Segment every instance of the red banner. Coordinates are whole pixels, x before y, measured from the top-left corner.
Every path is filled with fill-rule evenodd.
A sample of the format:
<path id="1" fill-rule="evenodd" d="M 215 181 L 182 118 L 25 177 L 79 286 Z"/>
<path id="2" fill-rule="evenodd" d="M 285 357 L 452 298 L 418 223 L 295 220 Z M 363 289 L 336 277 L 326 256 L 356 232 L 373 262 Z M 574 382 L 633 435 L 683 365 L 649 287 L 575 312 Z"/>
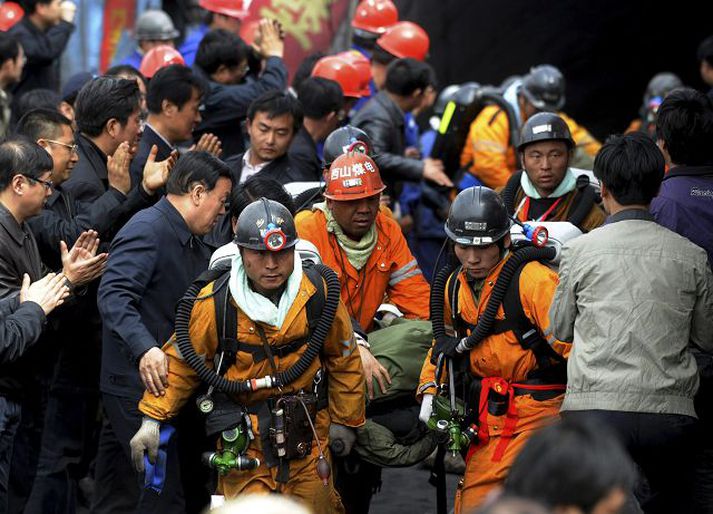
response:
<path id="1" fill-rule="evenodd" d="M 250 15 L 243 24 L 265 17 L 278 20 L 283 26 L 286 33 L 285 50 L 285 60 L 291 76 L 306 56 L 317 51 L 326 51 L 330 46 L 348 9 L 349 0 L 255 0 L 249 3 Z"/>
<path id="2" fill-rule="evenodd" d="M 136 4 L 135 0 L 105 0 L 103 23 L 103 37 L 101 45 L 99 69 L 103 72 L 109 67 L 113 59 L 116 49 L 118 43 L 124 30 L 130 30 L 134 27 Z"/>

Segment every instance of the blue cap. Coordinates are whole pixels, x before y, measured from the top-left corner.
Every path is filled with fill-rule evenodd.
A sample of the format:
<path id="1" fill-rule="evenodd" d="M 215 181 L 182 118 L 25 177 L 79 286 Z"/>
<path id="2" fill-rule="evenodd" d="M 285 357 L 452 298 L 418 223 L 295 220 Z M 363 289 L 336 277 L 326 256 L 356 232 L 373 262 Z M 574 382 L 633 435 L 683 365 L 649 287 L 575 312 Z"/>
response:
<path id="1" fill-rule="evenodd" d="M 85 84 L 94 78 L 94 74 L 87 72 L 80 72 L 71 76 L 64 85 L 61 92 L 61 96 L 64 101 L 75 98 L 78 93 Z"/>

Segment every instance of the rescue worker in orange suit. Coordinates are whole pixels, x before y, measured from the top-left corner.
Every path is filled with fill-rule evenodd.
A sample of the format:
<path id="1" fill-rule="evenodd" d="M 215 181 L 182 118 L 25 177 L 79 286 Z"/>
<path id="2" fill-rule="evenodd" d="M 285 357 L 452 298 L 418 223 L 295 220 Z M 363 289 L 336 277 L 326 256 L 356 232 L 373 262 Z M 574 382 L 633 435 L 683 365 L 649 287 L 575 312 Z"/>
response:
<path id="1" fill-rule="evenodd" d="M 545 265 L 535 261 L 526 262 L 509 286 L 517 279 L 518 294 L 515 298 L 521 306 L 521 319 L 543 342 L 539 346 L 550 360 L 546 365 L 532 349 L 525 349 L 512 327 L 504 319 L 504 305 L 498 308 L 492 332 L 470 351 L 461 353 L 459 345 L 485 315 L 485 308 L 501 275 L 504 266 L 515 254 L 511 252 L 510 221 L 503 202 L 495 192 L 485 187 L 472 187 L 461 192 L 454 200 L 444 228 L 460 265 L 448 278 L 443 294 L 443 318 L 447 330 L 453 326 L 453 336 L 447 335 L 436 340 L 424 363 L 417 396 L 422 400 L 421 419 L 427 422 L 431 415 L 433 396 L 436 392 L 436 361 L 441 354 L 465 364 L 463 371 L 474 383 L 467 391 L 481 391 L 463 399 L 474 412 L 478 433 L 467 449 L 465 473 L 456 493 L 456 514 L 470 512 L 482 503 L 487 494 L 503 482 L 515 457 L 535 430 L 557 419 L 565 388 L 564 380 L 559 378 L 564 371 L 571 345 L 555 340 L 551 333 L 548 311 L 558 282 L 557 274 Z M 451 296 L 457 298 L 457 306 L 452 304 Z"/>
<path id="2" fill-rule="evenodd" d="M 603 224 L 607 216 L 597 202 L 598 196 L 587 175 L 577 176 L 569 166 L 574 150 L 575 145 L 566 122 L 559 116 L 553 113 L 543 112 L 534 115 L 523 125 L 518 150 L 524 169 L 513 174 L 501 194 L 509 214 L 514 215 L 521 221 L 569 221 L 583 231 L 587 232 Z"/>
<path id="3" fill-rule="evenodd" d="M 145 418 L 131 442 L 132 457 L 139 472 L 145 468 L 144 452 L 148 452 L 149 462 L 155 462 L 164 425 L 179 411 L 201 383 L 201 374 L 189 364 L 188 354 L 207 359 L 204 369 L 210 376 L 223 371 L 225 379 L 250 384 L 245 391 L 224 397 L 240 409 L 235 416 L 240 431 L 251 430 L 253 435 L 238 459 L 252 464 L 232 469 L 219 477 L 218 492 L 229 498 L 248 493 L 267 494 L 277 492 L 294 496 L 303 502 L 316 514 L 345 512 L 330 478 L 316 467 L 331 459 L 326 445 L 337 438 L 342 442 L 342 451 L 348 451 L 356 438 L 354 429 L 364 423 L 363 375 L 347 310 L 341 301 L 334 302 L 336 313 L 322 345 L 306 368 L 291 382 L 274 378 L 282 372 L 289 370 L 309 351 L 314 339 L 309 331 L 308 302 L 325 283 L 320 275 L 317 283 L 309 276 L 294 248 L 297 238 L 293 218 L 287 209 L 277 202 L 262 198 L 247 206 L 239 217 L 235 241 L 240 251 L 234 258 L 227 282 L 215 279 L 201 290 L 190 313 L 188 351 L 179 342 L 178 321 L 176 333 L 163 348 L 168 358 L 168 385 L 162 397 L 146 392 L 138 405 Z M 280 457 L 279 441 L 268 436 L 269 431 L 278 430 L 275 408 L 298 395 L 310 404 L 302 392 L 317 390 L 317 414 L 311 413 L 306 436 L 296 448 L 312 447 L 303 457 Z M 223 298 L 236 310 L 237 352 L 222 365 L 224 347 L 220 343 L 214 302 L 222 288 L 226 288 Z M 288 447 L 292 437 L 300 437 L 287 420 L 285 431 Z M 329 385 L 320 392 L 317 386 L 322 378 Z M 220 448 L 226 449 L 226 437 Z"/>
<path id="4" fill-rule="evenodd" d="M 503 93 L 503 97 L 512 107 L 519 124 L 526 122 L 529 117 L 540 111 L 556 112 L 566 121 L 576 145 L 572 167 L 592 169 L 593 160 L 601 145 L 585 128 L 579 125 L 571 118 L 560 112 L 565 102 L 565 81 L 561 72 L 555 67 L 548 65 L 541 65 L 532 68 L 529 74 L 522 79 L 513 80 Z M 468 138 L 461 155 L 461 167 L 468 170 L 480 183 L 491 188 L 503 187 L 517 167 L 515 148 L 509 142 L 510 124 L 506 112 L 498 105 L 487 105 L 476 117 L 470 127 Z"/>
<path id="5" fill-rule="evenodd" d="M 374 318 L 380 305 L 387 302 L 396 306 L 409 319 L 428 319 L 430 289 L 409 249 L 399 226 L 386 207 L 380 207 L 381 193 L 385 188 L 376 165 L 365 153 L 349 152 L 335 158 L 326 174 L 325 202 L 315 204 L 310 212 L 304 212 L 297 216 L 298 232 L 301 238 L 312 242 L 318 249 L 324 264 L 335 270 L 341 281 L 341 296 L 352 319 L 365 377 L 368 397 L 373 399 L 374 380 L 384 394 L 387 390 L 392 377 L 370 352 L 367 333 L 374 329 Z M 371 496 L 380 484 L 381 468 L 362 460 L 354 453 L 337 461 L 337 486 L 348 514 L 364 514 L 368 512 Z"/>

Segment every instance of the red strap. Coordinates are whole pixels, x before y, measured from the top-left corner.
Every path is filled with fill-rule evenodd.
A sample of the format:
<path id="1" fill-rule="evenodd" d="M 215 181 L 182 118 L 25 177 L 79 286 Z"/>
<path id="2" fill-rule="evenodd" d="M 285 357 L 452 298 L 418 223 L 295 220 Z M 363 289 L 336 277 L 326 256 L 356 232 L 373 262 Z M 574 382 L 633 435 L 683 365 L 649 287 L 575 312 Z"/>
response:
<path id="1" fill-rule="evenodd" d="M 562 200 L 565 197 L 559 197 L 553 204 L 537 221 L 546 221 L 547 218 L 554 210 Z M 529 218 L 530 196 L 527 196 L 523 208 L 523 214 L 526 222 Z"/>

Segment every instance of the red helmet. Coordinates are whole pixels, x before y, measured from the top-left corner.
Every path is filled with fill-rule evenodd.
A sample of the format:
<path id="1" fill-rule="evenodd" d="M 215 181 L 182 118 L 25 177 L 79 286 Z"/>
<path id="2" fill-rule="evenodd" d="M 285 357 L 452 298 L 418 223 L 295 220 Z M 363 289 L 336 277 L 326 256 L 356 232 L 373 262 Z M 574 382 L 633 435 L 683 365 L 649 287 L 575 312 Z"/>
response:
<path id="1" fill-rule="evenodd" d="M 248 21 L 241 24 L 240 31 L 240 37 L 246 44 L 251 45 L 253 44 L 258 34 L 260 21 L 258 18 L 254 20 Z"/>
<path id="2" fill-rule="evenodd" d="M 215 13 L 220 14 L 234 18 L 243 19 L 249 15 L 249 7 L 253 0 L 199 0 L 199 6 L 204 9 Z"/>
<path id="3" fill-rule="evenodd" d="M 428 53 L 430 42 L 429 37 L 422 27 L 414 23 L 406 21 L 402 21 L 392 26 L 377 40 L 376 44 L 385 51 L 399 58 L 412 58 L 420 61 L 424 61 Z"/>
<path id="4" fill-rule="evenodd" d="M 337 201 L 345 201 L 361 199 L 373 196 L 382 192 L 386 187 L 382 181 L 378 168 L 373 160 L 366 154 L 359 152 L 348 152 L 337 157 L 333 162 L 326 175 L 327 186 L 323 197 Z"/>
<path id="5" fill-rule="evenodd" d="M 168 45 L 161 45 L 153 48 L 146 53 L 143 58 L 140 67 L 140 72 L 147 78 L 151 78 L 162 68 L 170 65 L 177 64 L 185 65 L 185 61 L 181 54 L 174 48 Z"/>
<path id="6" fill-rule="evenodd" d="M 358 29 L 377 34 L 382 34 L 391 26 L 398 22 L 398 12 L 396 7 L 391 0 L 363 0 L 357 5 L 352 24 L 353 29 Z"/>
<path id="7" fill-rule="evenodd" d="M 312 77 L 320 77 L 332 80 L 336 82 L 340 85 L 345 97 L 360 98 L 364 96 L 360 76 L 357 68 L 342 58 L 337 56 L 326 56 L 319 60 L 315 65 L 311 74 Z"/>
<path id="8" fill-rule="evenodd" d="M 369 88 L 369 83 L 371 79 L 371 68 L 369 59 L 360 52 L 356 50 L 350 50 L 336 54 L 337 57 L 341 58 L 353 66 L 358 72 L 360 79 L 362 96 L 369 96 L 371 92 Z"/>
<path id="9" fill-rule="evenodd" d="M 4 2 L 0 7 L 0 31 L 7 31 L 20 21 L 24 17 L 24 12 L 21 6 L 14 2 Z"/>

